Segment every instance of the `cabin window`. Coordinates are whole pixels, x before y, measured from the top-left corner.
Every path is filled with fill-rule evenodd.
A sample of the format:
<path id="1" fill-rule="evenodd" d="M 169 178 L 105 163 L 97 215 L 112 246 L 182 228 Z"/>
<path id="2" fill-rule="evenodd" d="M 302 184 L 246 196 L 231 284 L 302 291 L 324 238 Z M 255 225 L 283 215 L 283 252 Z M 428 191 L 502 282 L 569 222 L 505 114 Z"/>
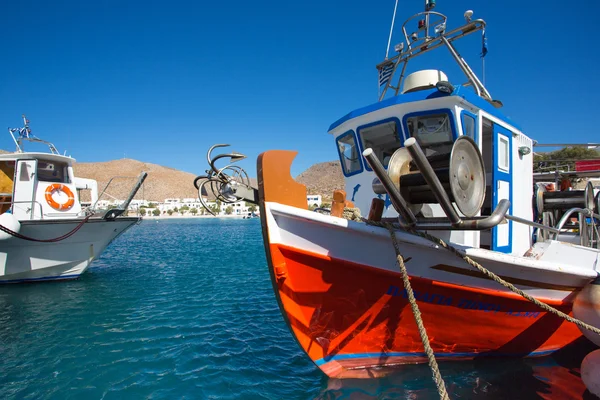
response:
<path id="1" fill-rule="evenodd" d="M 37 176 L 39 181 L 47 182 L 66 183 L 70 183 L 68 172 L 68 167 L 67 163 L 51 161 L 38 160 L 37 167 Z"/>
<path id="2" fill-rule="evenodd" d="M 463 135 L 467 136 L 471 138 L 477 143 L 476 132 L 476 121 L 475 117 L 471 115 L 464 112 L 461 114 Z"/>
<path id="3" fill-rule="evenodd" d="M 360 160 L 358 149 L 353 131 L 348 131 L 336 139 L 338 150 L 343 171 L 346 176 L 352 175 L 362 171 L 362 166 Z"/>
<path id="4" fill-rule="evenodd" d="M 432 114 L 412 116 L 406 118 L 407 129 L 411 137 L 415 137 L 421 146 L 424 147 L 444 145 L 453 143 L 452 121 L 449 113 L 445 112 Z"/>
<path id="5" fill-rule="evenodd" d="M 396 118 L 390 120 L 377 122 L 373 124 L 367 125 L 359 128 L 358 133 L 363 149 L 371 148 L 383 166 L 387 168 L 390 159 L 392 155 L 397 149 L 401 147 L 401 142 L 399 134 L 399 122 Z M 371 170 L 370 166 L 366 164 L 366 169 Z"/>
<path id="6" fill-rule="evenodd" d="M 498 137 L 498 168 L 504 171 L 509 172 L 509 140 L 506 136 L 499 134 Z"/>

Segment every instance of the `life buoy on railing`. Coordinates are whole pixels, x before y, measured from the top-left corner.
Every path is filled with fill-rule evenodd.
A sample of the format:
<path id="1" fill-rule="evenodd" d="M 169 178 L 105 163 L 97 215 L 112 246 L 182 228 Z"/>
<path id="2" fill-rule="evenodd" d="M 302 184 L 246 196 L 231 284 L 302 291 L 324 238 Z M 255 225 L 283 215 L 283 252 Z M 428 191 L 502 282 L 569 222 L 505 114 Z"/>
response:
<path id="1" fill-rule="evenodd" d="M 68 210 L 73 206 L 75 201 L 73 192 L 65 185 L 56 183 L 48 186 L 45 192 L 45 198 L 48 204 L 53 208 L 57 210 Z M 67 201 L 63 203 L 59 203 L 54 200 L 52 196 L 56 191 L 61 191 L 65 193 L 68 197 Z"/>

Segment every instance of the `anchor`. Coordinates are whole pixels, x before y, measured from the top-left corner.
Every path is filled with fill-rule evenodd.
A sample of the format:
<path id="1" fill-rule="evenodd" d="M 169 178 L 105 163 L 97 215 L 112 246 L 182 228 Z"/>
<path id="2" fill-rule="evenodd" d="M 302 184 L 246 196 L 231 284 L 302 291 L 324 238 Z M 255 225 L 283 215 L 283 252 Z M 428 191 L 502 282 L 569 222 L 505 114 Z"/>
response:
<path id="1" fill-rule="evenodd" d="M 199 175 L 194 180 L 194 185 L 198 192 L 198 197 L 203 208 L 212 215 L 215 215 L 203 198 L 209 193 L 213 194 L 215 198 L 223 203 L 234 203 L 238 201 L 244 201 L 256 204 L 258 203 L 258 190 L 252 187 L 249 176 L 245 170 L 239 166 L 234 164 L 246 158 L 242 153 L 234 152 L 220 154 L 213 157 L 212 153 L 216 148 L 229 147 L 229 144 L 215 144 L 207 151 L 207 161 L 210 167 L 205 171 L 205 175 Z M 229 159 L 229 162 L 223 167 L 217 168 L 215 164 L 220 159 Z"/>

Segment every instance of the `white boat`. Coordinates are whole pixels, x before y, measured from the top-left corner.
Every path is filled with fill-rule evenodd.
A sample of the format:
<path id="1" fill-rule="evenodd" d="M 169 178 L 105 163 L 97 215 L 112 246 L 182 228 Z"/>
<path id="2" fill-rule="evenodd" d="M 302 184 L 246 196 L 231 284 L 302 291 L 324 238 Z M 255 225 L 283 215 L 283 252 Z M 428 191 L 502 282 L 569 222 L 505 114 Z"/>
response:
<path id="1" fill-rule="evenodd" d="M 75 177 L 73 170 L 74 158 L 59 154 L 55 146 L 32 135 L 27 119 L 23 115 L 24 127 L 8 129 L 17 147 L 15 153 L 0 154 L 0 283 L 13 283 L 37 281 L 71 279 L 79 277 L 115 238 L 140 221 L 140 217 L 123 216 L 131 200 L 148 174 L 142 173 L 125 201 L 117 208 L 101 211 L 93 208 L 98 199 L 97 181 Z M 23 142 L 46 144 L 51 152 L 24 152 Z M 83 204 L 79 194 L 84 189 L 89 189 L 91 200 L 90 205 Z"/>

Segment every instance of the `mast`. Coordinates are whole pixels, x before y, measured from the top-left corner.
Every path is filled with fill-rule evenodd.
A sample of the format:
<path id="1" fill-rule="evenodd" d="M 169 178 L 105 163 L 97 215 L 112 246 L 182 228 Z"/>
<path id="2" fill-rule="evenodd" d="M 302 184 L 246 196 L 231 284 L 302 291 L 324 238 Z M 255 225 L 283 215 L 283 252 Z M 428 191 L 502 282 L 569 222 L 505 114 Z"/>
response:
<path id="1" fill-rule="evenodd" d="M 393 90 L 395 95 L 400 94 L 401 89 L 408 62 L 417 56 L 441 47 L 446 47 L 457 64 L 467 79 L 466 85 L 472 86 L 476 94 L 489 102 L 496 107 L 501 107 L 501 102 L 494 100 L 482 81 L 480 80 L 454 46 L 453 42 L 478 31 L 483 31 L 483 43 L 482 58 L 488 50 L 485 41 L 485 31 L 486 23 L 481 19 L 471 20 L 472 13 L 471 9 L 464 13 L 466 24 L 447 32 L 447 17 L 443 14 L 432 10 L 436 7 L 436 0 L 425 0 L 424 11 L 416 14 L 406 20 L 402 26 L 404 41 L 393 46 L 396 54 L 390 57 L 389 53 L 395 22 L 398 1 L 396 1 L 385 57 L 383 61 L 377 65 L 379 80 L 379 101 L 383 100 L 389 89 Z M 399 66 L 401 71 L 396 83 L 392 82 Z"/>

